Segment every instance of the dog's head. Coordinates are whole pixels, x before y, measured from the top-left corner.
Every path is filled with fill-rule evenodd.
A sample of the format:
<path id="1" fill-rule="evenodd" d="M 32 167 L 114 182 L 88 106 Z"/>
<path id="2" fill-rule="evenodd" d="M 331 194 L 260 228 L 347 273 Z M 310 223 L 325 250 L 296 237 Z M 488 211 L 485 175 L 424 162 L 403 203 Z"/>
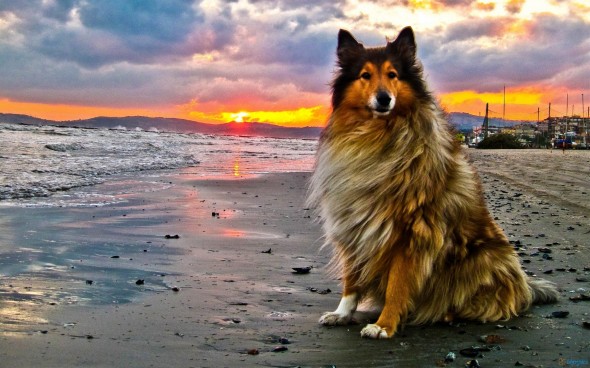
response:
<path id="1" fill-rule="evenodd" d="M 418 100 L 427 98 L 428 94 L 422 75 L 422 70 L 416 58 L 416 45 L 413 30 L 409 27 L 405 27 L 399 34 L 395 41 L 387 43 L 386 47 L 372 48 L 366 48 L 360 43 L 347 30 L 339 30 L 337 54 L 339 68 L 332 85 L 333 92 L 332 103 L 334 110 L 341 108 L 352 110 L 366 118 L 381 117 L 386 118 L 396 115 L 404 115 L 413 110 Z"/>

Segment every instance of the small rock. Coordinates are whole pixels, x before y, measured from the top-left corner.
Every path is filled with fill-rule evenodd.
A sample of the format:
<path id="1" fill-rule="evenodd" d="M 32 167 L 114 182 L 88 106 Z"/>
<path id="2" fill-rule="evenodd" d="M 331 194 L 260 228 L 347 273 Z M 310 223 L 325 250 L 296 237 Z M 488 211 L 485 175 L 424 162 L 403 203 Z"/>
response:
<path id="1" fill-rule="evenodd" d="M 583 294 L 579 294 L 579 295 L 572 297 L 569 298 L 570 300 L 574 302 L 585 301 L 590 301 L 590 295 Z"/>
<path id="2" fill-rule="evenodd" d="M 87 280 L 84 282 L 88 285 L 92 285 L 94 281 L 92 280 Z"/>
<path id="3" fill-rule="evenodd" d="M 296 267 L 292 268 L 296 274 L 308 274 L 313 267 L 312 266 L 308 266 L 306 267 Z"/>
<path id="4" fill-rule="evenodd" d="M 289 349 L 285 346 L 277 346 L 272 349 L 272 352 L 283 352 L 288 350 Z"/>
<path id="5" fill-rule="evenodd" d="M 270 254 L 272 254 L 272 250 L 270 247 L 269 249 L 265 251 L 261 251 L 261 253 Z"/>
<path id="6" fill-rule="evenodd" d="M 284 345 L 291 344 L 291 343 L 288 338 L 282 337 L 281 336 L 278 340 L 278 342 Z"/>
<path id="7" fill-rule="evenodd" d="M 253 349 L 249 349 L 247 352 L 248 355 L 257 355 L 259 354 L 259 350 L 255 348 Z"/>
<path id="8" fill-rule="evenodd" d="M 448 363 L 453 362 L 456 358 L 456 354 L 453 352 L 449 352 L 446 356 L 444 360 L 445 363 Z"/>
<path id="9" fill-rule="evenodd" d="M 165 239 L 178 239 L 181 237 L 177 234 L 175 235 L 171 235 L 167 234 L 166 236 L 165 234 Z"/>
<path id="10" fill-rule="evenodd" d="M 569 311 L 555 311 L 551 313 L 551 318 L 565 318 L 569 315 Z"/>
<path id="11" fill-rule="evenodd" d="M 502 337 L 499 335 L 491 334 L 493 335 L 486 335 L 480 336 L 480 341 L 485 343 L 488 344 L 500 344 L 505 342 L 506 340 Z"/>
<path id="12" fill-rule="evenodd" d="M 144 285 L 145 282 L 144 279 L 139 279 L 134 283 L 137 285 Z"/>

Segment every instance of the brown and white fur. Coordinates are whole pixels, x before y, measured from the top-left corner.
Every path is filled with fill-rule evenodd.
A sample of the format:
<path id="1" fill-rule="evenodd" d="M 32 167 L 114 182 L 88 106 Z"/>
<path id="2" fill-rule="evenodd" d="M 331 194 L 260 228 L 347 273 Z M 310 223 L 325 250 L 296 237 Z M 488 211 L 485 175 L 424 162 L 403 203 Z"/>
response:
<path id="1" fill-rule="evenodd" d="M 337 55 L 339 67 L 333 82 L 333 110 L 320 139 L 316 165 L 311 181 L 308 203 L 317 207 L 322 220 L 327 244 L 333 244 L 335 262 L 342 274 L 343 286 L 342 298 L 336 310 L 325 314 L 319 319 L 322 325 L 344 325 L 349 323 L 360 301 L 369 298 L 384 306 L 378 320 L 362 329 L 361 336 L 372 338 L 390 338 L 403 321 L 421 324 L 449 320 L 453 318 L 486 321 L 504 320 L 517 315 L 536 302 L 554 302 L 558 296 L 557 288 L 548 281 L 528 278 L 521 268 L 517 254 L 488 212 L 477 175 L 469 165 L 449 129 L 445 116 L 427 89 L 416 53 L 413 30 L 408 27 L 401 31 L 397 39 L 380 48 L 366 48 L 344 29 L 339 32 Z"/>

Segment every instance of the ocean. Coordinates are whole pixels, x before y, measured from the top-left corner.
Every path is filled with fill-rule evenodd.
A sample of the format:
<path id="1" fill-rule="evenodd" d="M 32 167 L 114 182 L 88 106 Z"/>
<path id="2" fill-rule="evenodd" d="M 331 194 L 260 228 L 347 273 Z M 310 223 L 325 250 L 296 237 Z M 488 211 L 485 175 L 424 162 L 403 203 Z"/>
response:
<path id="1" fill-rule="evenodd" d="M 179 169 L 193 177 L 231 179 L 241 178 L 268 173 L 312 171 L 317 140 L 289 139 L 191 134 L 127 130 L 90 129 L 67 127 L 0 124 L 0 206 L 88 206 L 103 205 L 117 201 L 119 187 L 105 188 L 110 182 L 140 177 L 135 190 L 153 190 L 166 184 L 160 179 L 173 171 L 177 173 Z M 73 193 L 70 189 L 81 187 L 91 187 L 104 184 L 100 191 L 86 190 Z"/>

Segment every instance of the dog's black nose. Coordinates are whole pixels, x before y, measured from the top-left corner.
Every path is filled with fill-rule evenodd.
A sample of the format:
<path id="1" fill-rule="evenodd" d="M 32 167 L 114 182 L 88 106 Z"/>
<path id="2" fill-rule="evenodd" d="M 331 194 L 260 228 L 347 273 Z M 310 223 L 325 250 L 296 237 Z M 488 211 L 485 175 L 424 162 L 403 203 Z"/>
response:
<path id="1" fill-rule="evenodd" d="M 381 91 L 377 93 L 376 99 L 379 105 L 383 107 L 388 107 L 391 101 L 391 97 L 390 96 L 387 92 Z"/>

